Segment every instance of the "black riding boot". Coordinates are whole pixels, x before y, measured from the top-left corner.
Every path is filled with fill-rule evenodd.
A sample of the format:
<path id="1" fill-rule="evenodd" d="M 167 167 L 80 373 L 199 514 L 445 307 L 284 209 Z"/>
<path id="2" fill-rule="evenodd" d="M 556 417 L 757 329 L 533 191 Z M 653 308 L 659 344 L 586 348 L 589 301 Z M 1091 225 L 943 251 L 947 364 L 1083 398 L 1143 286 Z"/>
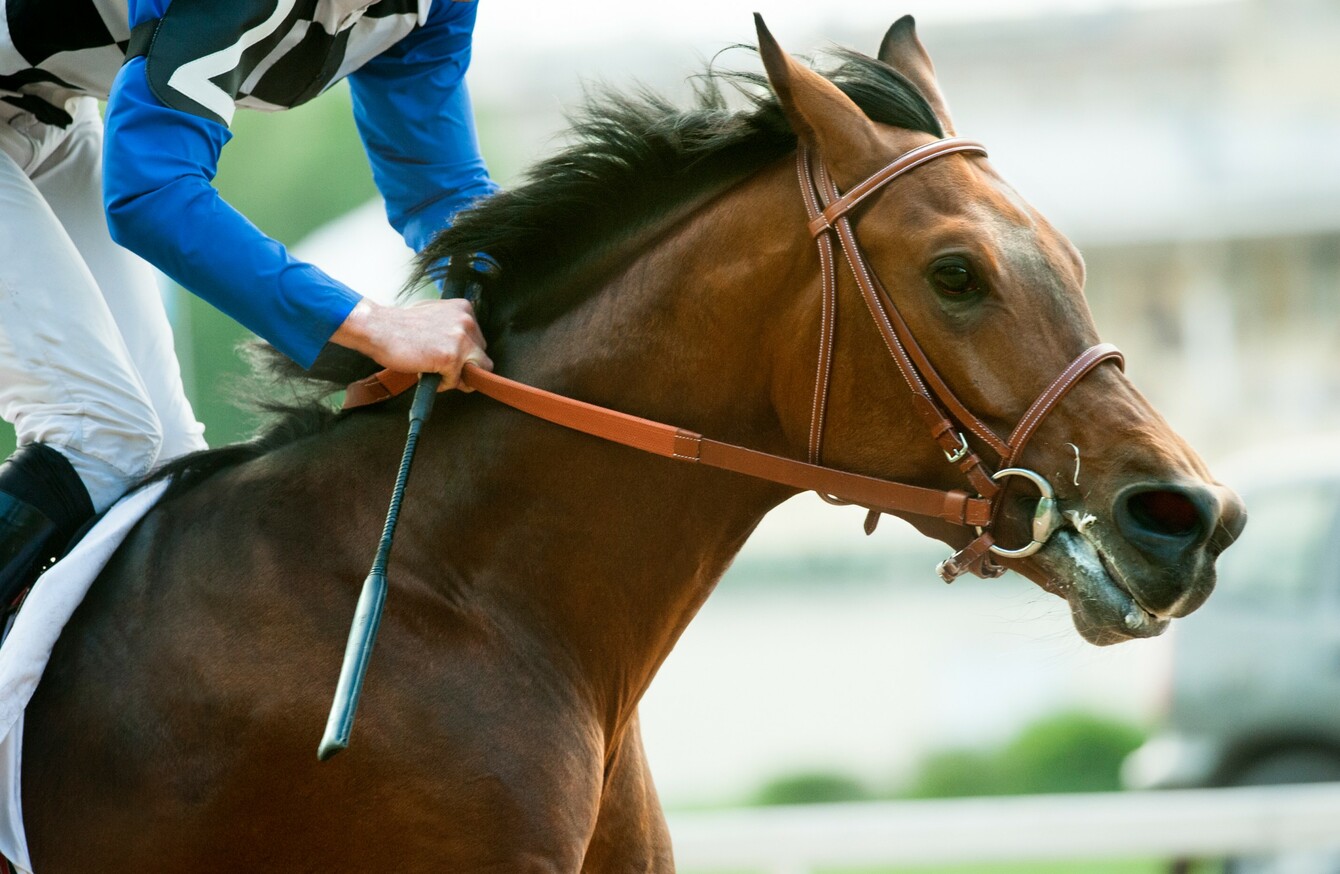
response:
<path id="1" fill-rule="evenodd" d="M 69 462 L 59 453 L 41 444 L 29 444 L 19 449 L 0 466 L 0 610 L 5 609 L 22 589 L 30 584 L 42 570 L 63 553 L 74 536 L 93 515 L 93 507 L 87 491 Z"/>

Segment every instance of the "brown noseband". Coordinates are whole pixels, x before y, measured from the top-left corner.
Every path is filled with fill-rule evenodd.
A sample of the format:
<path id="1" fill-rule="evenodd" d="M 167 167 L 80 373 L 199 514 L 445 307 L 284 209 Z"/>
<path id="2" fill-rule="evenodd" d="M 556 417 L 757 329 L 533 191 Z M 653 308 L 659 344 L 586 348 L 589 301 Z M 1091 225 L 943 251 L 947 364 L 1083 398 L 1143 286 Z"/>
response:
<path id="1" fill-rule="evenodd" d="M 968 570 L 984 577 L 998 576 L 1004 569 L 990 558 L 992 553 L 1021 558 L 1039 549 L 1057 526 L 1050 486 L 1039 475 L 1013 467 L 1039 424 L 1083 377 L 1109 358 L 1124 367 L 1123 355 L 1111 344 L 1098 344 L 1082 352 L 1029 407 L 1007 440 L 1003 440 L 962 403 L 937 372 L 868 263 L 857 241 L 848 213 L 863 200 L 902 175 L 937 158 L 960 153 L 988 154 L 983 144 L 960 138 L 945 138 L 911 149 L 842 195 L 825 166 L 803 146 L 797 151 L 797 171 L 812 235 L 816 238 L 821 268 L 821 309 L 819 352 L 809 439 L 809 463 L 820 464 L 828 391 L 831 378 L 837 303 L 836 246 L 840 247 L 865 304 L 891 356 L 912 393 L 914 410 L 923 420 L 950 463 L 959 467 L 980 496 L 991 502 L 993 523 L 1000 513 L 1001 478 L 1024 475 L 1044 492 L 1035 517 L 1033 543 L 1017 551 L 999 548 L 989 527 L 967 546 L 941 564 L 938 570 L 947 583 Z M 999 456 L 1002 469 L 992 473 L 965 437 L 965 429 Z M 866 529 L 871 530 L 879 512 L 872 510 Z"/>
<path id="2" fill-rule="evenodd" d="M 1084 376 L 1107 359 L 1123 364 L 1122 354 L 1111 344 L 1096 345 L 1081 353 L 1029 407 L 1006 441 L 968 410 L 939 375 L 866 261 L 855 238 L 848 212 L 883 186 L 907 172 L 937 158 L 958 153 L 987 154 L 984 146 L 961 138 L 941 139 L 908 152 L 842 195 L 824 167 L 802 147 L 798 154 L 798 171 L 812 234 L 817 238 L 822 280 L 822 308 L 818 366 L 810 430 L 808 463 L 708 439 L 697 433 L 557 395 L 468 365 L 462 370 L 461 383 L 516 409 L 578 431 L 669 458 L 721 468 L 798 489 L 815 491 L 827 500 L 867 507 L 875 521 L 881 513 L 904 513 L 931 517 L 976 529 L 979 537 L 939 566 L 939 573 L 948 582 L 968 571 L 988 578 L 1004 571 L 990 556 L 1024 557 L 1041 548 L 1058 526 L 1051 487 L 1042 476 L 1013 466 L 1040 423 Z M 946 455 L 967 477 L 977 495 L 960 490 L 939 491 L 828 468 L 819 464 L 834 350 L 837 291 L 835 237 L 890 354 L 911 391 L 914 408 Z M 998 547 L 990 528 L 999 515 L 1005 477 L 1026 477 L 1043 492 L 1032 524 L 1033 542 L 1017 551 Z M 383 401 L 415 385 L 416 375 L 384 371 L 348 386 L 344 409 Z M 1000 457 L 1001 469 L 992 473 L 963 435 L 965 430 Z"/>

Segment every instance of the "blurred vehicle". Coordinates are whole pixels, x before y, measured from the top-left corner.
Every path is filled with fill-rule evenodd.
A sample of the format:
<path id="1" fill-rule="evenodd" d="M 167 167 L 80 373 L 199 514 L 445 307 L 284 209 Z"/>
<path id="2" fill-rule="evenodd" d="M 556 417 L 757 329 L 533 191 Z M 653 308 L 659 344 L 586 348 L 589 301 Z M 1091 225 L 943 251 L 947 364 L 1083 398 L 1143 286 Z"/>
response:
<path id="1" fill-rule="evenodd" d="M 1226 468 L 1224 479 L 1240 491 L 1248 507 L 1249 523 L 1240 540 L 1219 560 L 1219 582 L 1209 600 L 1195 613 L 1174 624 L 1173 654 L 1166 715 L 1158 731 L 1125 761 L 1122 778 L 1129 788 L 1149 789 L 1283 784 L 1340 780 L 1340 560 L 1340 438 L 1313 440 L 1244 457 Z M 1340 852 L 1232 860 L 1228 870 L 1235 872 L 1296 872 L 1300 874 L 1340 874 Z"/>

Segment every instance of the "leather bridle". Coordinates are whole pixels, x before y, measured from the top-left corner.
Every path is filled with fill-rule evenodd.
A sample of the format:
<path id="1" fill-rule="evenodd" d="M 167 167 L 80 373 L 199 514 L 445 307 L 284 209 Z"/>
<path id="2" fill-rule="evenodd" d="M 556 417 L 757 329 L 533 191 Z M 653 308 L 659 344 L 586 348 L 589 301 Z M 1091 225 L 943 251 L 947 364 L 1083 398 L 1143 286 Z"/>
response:
<path id="1" fill-rule="evenodd" d="M 969 570 L 981 576 L 997 576 L 1005 570 L 990 558 L 991 554 L 1020 558 L 1037 552 L 1059 525 L 1052 490 L 1046 479 L 1031 471 L 1014 467 L 1037 427 L 1074 386 L 1099 364 L 1110 359 L 1124 367 L 1123 355 L 1111 344 L 1098 344 L 1082 352 L 1031 405 L 1005 441 L 969 410 L 946 384 L 922 349 L 868 262 L 856 240 L 849 213 L 866 198 L 905 173 L 938 158 L 959 153 L 988 155 L 984 144 L 961 138 L 945 138 L 914 148 L 842 194 L 823 163 L 802 145 L 797 151 L 797 172 L 812 234 L 816 239 L 821 267 L 822 309 L 818 360 L 809 442 L 809 462 L 819 464 L 833 354 L 837 301 L 836 248 L 840 248 L 868 310 L 913 397 L 913 407 L 951 464 L 956 465 L 980 495 L 992 503 L 992 522 L 1000 515 L 1001 479 L 1022 475 L 1036 484 L 1042 494 L 1034 518 L 1032 543 L 1022 548 L 1008 551 L 996 544 L 992 531 L 979 529 L 978 537 L 937 568 L 947 582 Z M 992 473 L 964 436 L 965 429 L 998 455 L 1002 469 Z M 872 530 L 877 514 L 867 520 L 867 531 Z"/>
<path id="2" fill-rule="evenodd" d="M 572 429 L 671 458 L 726 469 L 803 490 L 813 490 L 831 502 L 861 505 L 870 511 L 867 532 L 881 513 L 905 513 L 927 516 L 977 529 L 977 536 L 968 545 L 940 564 L 938 571 L 947 583 L 966 572 L 993 578 L 1005 570 L 991 556 L 1023 558 L 1039 550 L 1061 524 L 1052 489 L 1045 477 L 1015 465 L 1038 426 L 1079 381 L 1105 360 L 1124 366 L 1122 354 L 1111 344 L 1097 344 L 1078 355 L 1028 408 L 1008 438 L 1003 440 L 964 405 L 936 371 L 863 255 L 852 228 L 850 211 L 876 191 L 911 170 L 937 158 L 960 153 L 987 155 L 984 145 L 965 139 L 947 137 L 910 150 L 843 194 L 822 164 L 803 146 L 798 150 L 797 169 L 811 233 L 816 238 L 821 269 L 821 309 L 819 351 L 810 426 L 807 463 L 713 440 L 696 433 L 567 398 L 467 365 L 460 376 L 464 385 L 525 412 Z M 820 462 L 832 367 L 837 309 L 837 255 L 839 248 L 891 356 L 912 394 L 913 407 L 950 463 L 962 472 L 977 495 L 961 490 L 939 491 L 823 467 Z M 1022 476 L 1035 484 L 1042 493 L 1032 521 L 1032 541 L 1021 549 L 1009 550 L 997 545 L 992 529 L 1002 507 L 1003 479 Z M 405 391 L 416 383 L 417 375 L 384 371 L 348 386 L 344 409 L 375 403 Z M 965 436 L 965 431 L 1000 457 L 1000 469 L 991 471 Z"/>

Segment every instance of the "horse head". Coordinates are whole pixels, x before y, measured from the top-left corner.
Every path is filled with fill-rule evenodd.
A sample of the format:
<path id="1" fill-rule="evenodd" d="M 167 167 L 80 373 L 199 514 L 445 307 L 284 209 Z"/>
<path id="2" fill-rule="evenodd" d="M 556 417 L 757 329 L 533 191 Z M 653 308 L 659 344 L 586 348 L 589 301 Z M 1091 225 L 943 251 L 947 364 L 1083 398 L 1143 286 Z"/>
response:
<path id="1" fill-rule="evenodd" d="M 1212 478 L 1205 464 L 1128 380 L 1111 351 L 1039 408 L 1036 402 L 1099 338 L 1084 296 L 1085 267 L 1077 249 L 1000 177 L 975 143 L 938 156 L 863 194 L 863 186 L 891 163 L 955 132 L 930 59 L 907 16 L 889 29 L 878 56 L 922 103 L 923 130 L 883 123 L 864 112 L 839 86 L 785 55 L 759 18 L 760 48 L 770 83 L 801 146 L 815 158 L 799 165 L 802 179 L 814 168 L 816 197 L 862 194 L 845 214 L 851 246 L 839 240 L 824 254 L 824 235 L 838 236 L 838 219 L 813 203 L 810 228 L 820 241 L 820 260 L 835 259 L 834 281 L 808 274 L 807 292 L 782 306 L 778 316 L 794 341 L 779 360 L 778 414 L 794 450 L 829 465 L 940 489 L 968 488 L 964 465 L 983 458 L 994 468 L 1022 468 L 1029 476 L 973 480 L 976 486 L 1003 487 L 989 529 L 999 554 L 977 560 L 976 570 L 1009 567 L 1068 601 L 1077 629 L 1097 645 L 1156 635 L 1201 604 L 1214 587 L 1216 558 L 1240 533 L 1247 517 L 1239 497 Z M 917 529 L 960 550 L 977 539 L 971 528 L 908 514 Z M 1049 522 L 1030 550 L 1029 519 L 1038 516 L 1039 495 L 1028 479 L 1055 493 L 1044 509 Z M 922 391 L 953 430 L 928 440 Z M 927 362 L 909 375 L 893 365 L 903 345 L 917 346 Z M 837 282 L 831 313 L 815 304 L 828 281 Z M 884 319 L 902 322 L 906 334 L 879 328 Z M 816 338 L 821 352 L 817 371 L 809 338 Z M 1022 441 L 998 437 L 1026 429 Z M 932 391 L 940 379 L 948 396 Z"/>

